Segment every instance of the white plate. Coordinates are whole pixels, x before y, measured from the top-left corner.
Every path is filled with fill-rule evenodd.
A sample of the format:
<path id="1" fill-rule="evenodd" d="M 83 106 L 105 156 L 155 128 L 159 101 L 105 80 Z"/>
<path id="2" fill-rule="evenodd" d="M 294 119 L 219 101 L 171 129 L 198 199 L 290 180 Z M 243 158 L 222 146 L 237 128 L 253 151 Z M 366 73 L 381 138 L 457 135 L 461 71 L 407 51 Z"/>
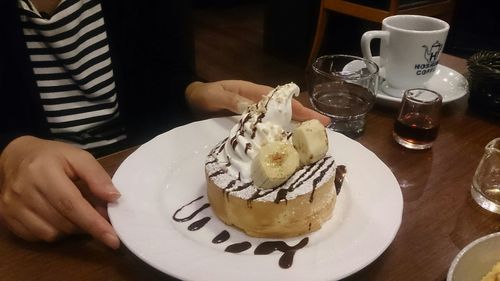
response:
<path id="1" fill-rule="evenodd" d="M 437 92 L 443 96 L 443 105 L 459 99 L 466 95 L 468 92 L 468 84 L 467 80 L 463 75 L 448 67 L 439 64 L 436 69 L 433 75 L 430 79 L 423 87 Z M 384 78 L 381 77 L 379 84 L 379 90 L 376 98 L 378 102 L 382 104 L 395 105 L 399 104 L 401 102 L 401 98 L 392 96 L 386 93 L 397 91 L 402 93 L 405 89 L 395 89 L 390 87 L 387 83 Z M 380 59 L 377 55 L 377 57 L 373 57 L 373 61 L 378 64 Z"/>
<path id="2" fill-rule="evenodd" d="M 108 205 L 109 217 L 121 240 L 133 253 L 150 265 L 172 276 L 186 280 L 336 280 L 356 272 L 371 263 L 390 245 L 398 230 L 402 219 L 403 201 L 398 182 L 388 167 L 370 151 L 360 144 L 340 134 L 329 131 L 330 151 L 338 163 L 347 166 L 347 175 L 336 205 L 333 218 L 316 232 L 305 236 L 284 240 L 289 245 L 295 245 L 305 237 L 309 237 L 308 245 L 296 251 L 292 266 L 286 269 L 279 266 L 279 260 L 283 253 L 277 252 L 267 255 L 254 255 L 253 251 L 257 245 L 270 239 L 251 238 L 237 230 L 222 223 L 215 217 L 210 208 L 205 208 L 191 220 L 179 223 L 173 219 L 174 212 L 198 197 L 204 196 L 178 212 L 176 218 L 187 217 L 207 203 L 204 164 L 206 156 L 215 144 L 226 136 L 235 122 L 236 118 L 217 118 L 194 123 L 174 129 L 157 137 L 140 147 L 123 162 L 112 179 L 122 194 L 118 202 Z M 228 245 L 244 241 L 250 242 L 251 248 L 239 254 L 224 252 Z M 217 245 L 211 241 L 224 229 L 230 233 L 230 239 Z M 187 229 L 192 223 L 207 217 L 211 218 L 207 224 L 194 232 Z"/>
<path id="3" fill-rule="evenodd" d="M 446 281 L 457 281 L 480 280 L 489 272 L 496 263 L 500 262 L 500 232 L 496 232 L 479 238 L 470 243 L 461 250 L 454 259 L 449 269 Z"/>

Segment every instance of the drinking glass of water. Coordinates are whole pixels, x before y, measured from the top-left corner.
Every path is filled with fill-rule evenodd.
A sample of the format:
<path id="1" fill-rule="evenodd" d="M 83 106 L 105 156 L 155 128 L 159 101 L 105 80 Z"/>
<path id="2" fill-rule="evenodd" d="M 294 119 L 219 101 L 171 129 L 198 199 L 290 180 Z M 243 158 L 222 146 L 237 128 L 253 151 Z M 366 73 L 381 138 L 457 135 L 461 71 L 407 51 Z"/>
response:
<path id="1" fill-rule="evenodd" d="M 312 70 L 309 79 L 309 93 L 311 102 L 315 109 L 321 113 L 331 118 L 331 122 L 328 126 L 328 128 L 346 135 L 350 137 L 356 137 L 362 134 L 366 121 L 366 115 L 374 105 L 378 88 L 378 73 L 379 69 L 376 63 L 356 56 L 344 55 L 326 55 L 316 59 L 312 66 Z"/>

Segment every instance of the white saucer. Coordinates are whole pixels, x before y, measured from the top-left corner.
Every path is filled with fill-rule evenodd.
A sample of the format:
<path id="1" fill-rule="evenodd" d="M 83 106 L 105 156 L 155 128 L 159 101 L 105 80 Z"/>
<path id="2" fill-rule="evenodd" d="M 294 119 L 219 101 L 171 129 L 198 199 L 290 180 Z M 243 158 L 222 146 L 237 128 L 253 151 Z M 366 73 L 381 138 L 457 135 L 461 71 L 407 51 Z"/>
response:
<path id="1" fill-rule="evenodd" d="M 443 104 L 449 103 L 456 100 L 460 99 L 468 93 L 468 84 L 467 80 L 463 75 L 448 67 L 439 64 L 432 77 L 423 87 L 437 92 L 443 96 Z M 400 103 L 402 97 L 395 97 L 394 95 L 398 95 L 394 91 L 403 93 L 404 89 L 397 89 L 390 87 L 383 77 L 380 77 L 379 86 L 379 90 L 376 99 L 379 104 L 396 105 Z M 373 57 L 373 61 L 379 65 L 379 56 Z M 391 91 L 393 95 L 388 94 Z"/>

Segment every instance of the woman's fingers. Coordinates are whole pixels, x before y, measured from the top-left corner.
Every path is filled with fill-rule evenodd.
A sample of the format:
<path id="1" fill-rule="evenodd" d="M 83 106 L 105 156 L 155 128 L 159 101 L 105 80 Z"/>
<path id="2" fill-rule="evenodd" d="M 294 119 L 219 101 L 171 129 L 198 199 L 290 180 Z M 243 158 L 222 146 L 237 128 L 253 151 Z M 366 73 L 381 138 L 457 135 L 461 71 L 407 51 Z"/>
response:
<path id="1" fill-rule="evenodd" d="M 66 156 L 72 170 L 68 173 L 74 173 L 78 178 L 84 182 L 92 194 L 101 199 L 107 202 L 111 202 L 114 201 L 120 197 L 120 193 L 113 184 L 109 175 L 91 154 L 85 151 L 77 151 Z"/>
<path id="2" fill-rule="evenodd" d="M 260 100 L 262 96 L 268 94 L 272 89 L 271 87 L 257 84 L 245 81 L 234 80 L 219 81 L 223 91 L 220 92 L 228 98 L 223 99 L 222 105 L 223 103 L 226 109 L 228 109 L 236 113 L 241 114 L 247 106 Z M 297 121 L 304 121 L 312 119 L 317 119 L 325 126 L 330 123 L 330 118 L 304 106 L 299 102 L 293 98 L 292 103 L 292 118 Z"/>
<path id="3" fill-rule="evenodd" d="M 217 112 L 221 110 L 228 110 L 238 114 L 242 113 L 249 105 L 259 100 L 263 95 L 268 93 L 272 88 L 262 85 L 255 84 L 250 82 L 238 80 L 225 80 L 211 83 L 194 82 L 189 85 L 186 90 L 186 97 L 191 107 L 192 108 L 199 113 L 210 113 Z"/>
<path id="4" fill-rule="evenodd" d="M 293 100 L 292 103 L 292 119 L 296 120 L 297 121 L 304 121 L 312 119 L 316 119 L 320 121 L 324 126 L 328 125 L 330 122 L 330 118 L 304 106 L 299 102 L 297 100 Z"/>
<path id="5" fill-rule="evenodd" d="M 52 242 L 59 238 L 62 234 L 60 231 L 37 214 L 32 211 L 28 209 L 22 209 L 18 211 L 16 217 L 16 222 L 21 223 L 24 227 L 22 230 L 18 225 L 17 227 L 21 232 L 25 230 L 28 231 L 24 235 L 48 242 Z M 12 223 L 16 224 L 15 222 Z"/>
<path id="6" fill-rule="evenodd" d="M 37 190 L 32 191 L 34 192 L 28 193 L 24 193 L 20 195 L 26 197 L 16 200 L 17 204 L 13 201 L 14 206 L 11 206 L 11 209 L 16 210 L 20 210 L 24 208 L 29 208 L 29 211 L 35 214 L 41 218 L 62 234 L 70 234 L 76 232 L 78 229 L 78 227 L 63 216 L 51 205 L 47 201 L 47 199 Z M 28 202 L 30 203 L 26 206 L 18 203 L 20 202 Z"/>
<path id="7" fill-rule="evenodd" d="M 259 101 L 262 97 L 264 95 L 268 94 L 273 88 L 268 86 L 241 80 L 225 80 L 218 82 L 223 88 L 226 92 L 236 94 L 250 100 L 254 103 Z"/>
<path id="8" fill-rule="evenodd" d="M 226 109 L 234 113 L 238 114 L 242 114 L 248 107 L 249 106 L 255 102 L 253 101 L 240 95 L 231 92 L 225 91 L 221 94 L 226 98 L 223 98 L 224 102 L 223 107 L 224 105 L 224 109 Z"/>
<path id="9" fill-rule="evenodd" d="M 73 181 L 80 180 L 85 183 L 83 189 L 90 199 L 98 199 L 108 202 L 116 199 L 119 195 L 106 172 L 89 153 L 66 144 L 25 136 L 15 140 L 6 147 L 0 156 L 0 176 L 2 180 L 0 184 L 0 213 L 3 217 L 6 225 L 19 236 L 30 241 L 39 240 L 52 241 L 60 236 L 80 230 L 85 231 L 112 248 L 118 248 L 120 242 L 114 230 L 107 220 L 96 211 L 84 197 Z"/>
<path id="10" fill-rule="evenodd" d="M 42 240 L 41 239 L 37 237 L 30 231 L 20 222 L 16 219 L 9 217 L 4 219 L 4 223 L 10 231 L 14 233 L 17 236 L 27 241 L 33 242 L 38 241 Z"/>
<path id="11" fill-rule="evenodd" d="M 226 81 L 221 81 L 222 85 L 227 93 L 236 96 L 246 97 L 254 102 L 258 102 L 262 97 L 262 96 L 267 94 L 274 88 L 268 87 L 270 86 L 261 85 L 245 81 L 231 80 Z M 330 123 L 330 118 L 315 111 L 302 105 L 300 102 L 293 98 L 292 103 L 292 118 L 297 121 L 304 121 L 312 119 L 316 119 L 320 121 L 325 126 Z M 233 112 L 240 113 L 243 111 L 237 111 L 233 110 Z M 237 109 L 237 106 L 232 107 Z"/>
<path id="12" fill-rule="evenodd" d="M 95 238 L 101 241 L 113 249 L 118 249 L 120 242 L 112 226 L 107 222 L 105 218 L 100 215 L 81 194 L 72 181 L 63 173 L 62 173 L 55 170 L 46 174 L 47 176 L 53 179 L 53 185 L 50 191 L 44 194 L 47 199 L 55 208 L 60 214 Z"/>
<path id="13" fill-rule="evenodd" d="M 44 215 L 29 209 L 24 206 L 24 205 L 17 203 L 18 201 L 8 199 L 6 203 L 0 201 L 0 209 L 2 209 L 4 214 L 4 224 L 14 233 L 24 239 L 30 241 L 37 241 L 41 240 L 49 242 L 55 240 L 61 235 L 61 231 L 42 217 Z M 10 204 L 9 208 L 5 208 L 5 204 Z"/>

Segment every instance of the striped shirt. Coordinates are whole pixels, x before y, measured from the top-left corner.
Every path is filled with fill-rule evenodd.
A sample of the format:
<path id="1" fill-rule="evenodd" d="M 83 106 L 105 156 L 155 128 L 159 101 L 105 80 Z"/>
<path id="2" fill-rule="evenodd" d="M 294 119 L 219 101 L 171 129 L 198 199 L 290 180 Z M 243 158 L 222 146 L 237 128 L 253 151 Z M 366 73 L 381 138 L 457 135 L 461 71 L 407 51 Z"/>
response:
<path id="1" fill-rule="evenodd" d="M 23 31 L 37 86 L 47 123 L 54 139 L 71 143 L 83 149 L 92 149 L 111 145 L 126 139 L 124 127 L 120 124 L 117 96 L 106 30 L 102 12 L 102 8 L 99 0 L 62 0 L 53 15 L 49 18 L 38 12 L 33 4 L 28 0 L 18 0 Z"/>

